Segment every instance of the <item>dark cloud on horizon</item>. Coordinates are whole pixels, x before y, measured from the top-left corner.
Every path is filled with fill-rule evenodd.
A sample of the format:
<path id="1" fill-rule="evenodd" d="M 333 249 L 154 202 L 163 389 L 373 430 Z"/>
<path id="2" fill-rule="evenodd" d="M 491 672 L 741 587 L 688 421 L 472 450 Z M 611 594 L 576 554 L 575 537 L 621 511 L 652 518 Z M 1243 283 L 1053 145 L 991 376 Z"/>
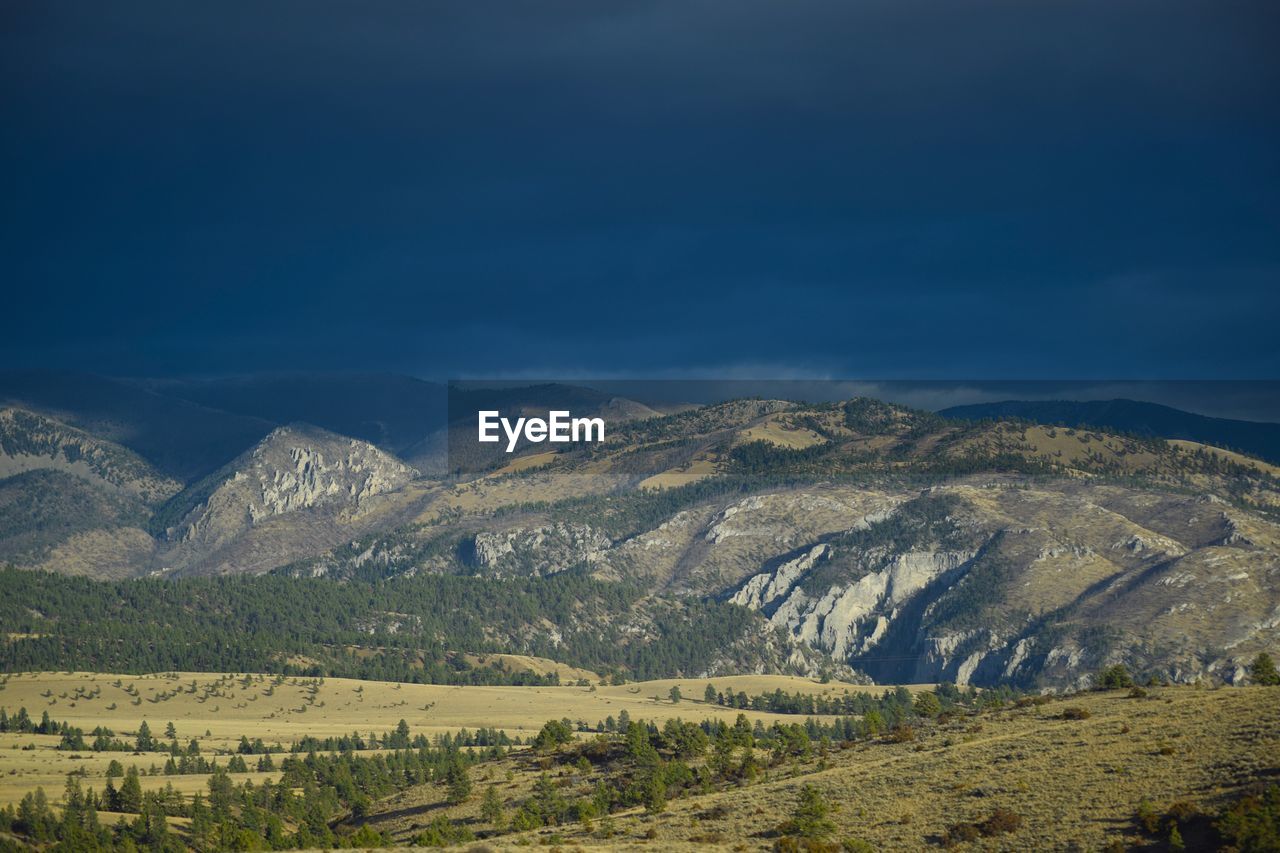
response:
<path id="1" fill-rule="evenodd" d="M 1280 59 L 1273 45 L 1280 17 L 1273 2 L 739 2 L 110 4 L 100 5 L 11 2 L 0 25 L 0 150 L 9 164 L 0 237 L 12 317 L 0 363 L 153 375 L 311 369 L 381 369 L 426 375 L 575 374 L 1273 377 L 1280 374 Z"/>

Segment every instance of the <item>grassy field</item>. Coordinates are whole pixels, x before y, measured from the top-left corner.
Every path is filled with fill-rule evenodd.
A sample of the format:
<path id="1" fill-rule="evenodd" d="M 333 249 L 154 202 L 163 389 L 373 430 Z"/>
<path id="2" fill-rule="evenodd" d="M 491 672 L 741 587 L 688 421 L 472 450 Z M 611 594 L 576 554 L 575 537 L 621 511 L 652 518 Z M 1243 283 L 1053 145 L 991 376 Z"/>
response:
<path id="1" fill-rule="evenodd" d="M 1135 817 L 1145 800 L 1160 814 L 1176 805 L 1183 813 L 1211 815 L 1243 792 L 1280 777 L 1280 690 L 1254 687 L 1209 689 L 1185 687 L 1152 687 L 1143 696 L 1121 691 L 1080 694 L 916 725 L 910 738 L 875 737 L 816 751 L 811 757 L 779 759 L 757 750 L 762 773 L 754 782 L 725 782 L 670 801 L 658 815 L 635 808 L 593 821 L 498 835 L 480 813 L 483 794 L 494 786 L 508 820 L 547 772 L 566 800 L 579 802 L 616 768 L 523 749 L 472 768 L 473 794 L 462 804 L 450 804 L 443 783 L 417 785 L 373 804 L 366 822 L 394 843 L 408 844 L 434 819 L 442 816 L 470 829 L 489 850 L 556 843 L 601 848 L 771 850 L 804 785 L 813 785 L 834 805 L 832 842 L 859 839 L 876 849 L 909 850 L 937 846 L 956 823 L 981 821 L 998 809 L 1017 817 L 1017 829 L 970 844 L 987 850 L 1095 849 L 1149 843 Z M 664 680 L 616 686 L 574 687 L 464 687 L 192 673 L 128 676 L 82 673 L 9 675 L 0 691 L 0 704 L 12 714 L 19 707 L 86 729 L 105 725 L 131 739 L 144 719 L 158 737 L 171 721 L 182 744 L 196 737 L 205 756 L 227 754 L 243 735 L 284 744 L 302 737 L 391 731 L 403 717 L 415 735 L 497 726 L 515 737 L 532 735 L 548 719 L 568 718 L 593 723 L 626 710 L 634 720 L 734 718 L 741 712 L 700 701 L 708 682 L 723 693 L 806 692 L 816 695 L 885 690 L 775 676 Z M 170 784 L 185 795 L 206 789 L 206 775 L 163 776 L 164 753 L 74 753 L 57 750 L 57 736 L 0 734 L 0 803 L 11 803 L 41 785 L 56 804 L 67 772 L 81 771 L 84 786 L 102 790 L 109 761 L 138 765 L 147 791 Z M 794 723 L 803 717 L 744 711 L 752 721 Z M 274 779 L 275 773 L 234 774 L 235 781 Z M 677 703 L 668 698 L 673 685 L 686 697 Z"/>
<path id="2" fill-rule="evenodd" d="M 1022 850 L 1099 850 L 1117 842 L 1126 846 L 1150 843 L 1134 819 L 1144 798 L 1161 814 L 1176 802 L 1193 811 L 1212 813 L 1246 789 L 1280 776 L 1280 696 L 1274 688 L 1153 688 L 1145 698 L 1132 698 L 1125 692 L 1083 694 L 1044 704 L 957 719 L 920 729 L 914 742 L 862 741 L 827 758 L 771 766 L 756 784 L 670 801 L 665 812 L 653 816 L 637 808 L 587 826 L 573 824 L 484 839 L 486 824 L 479 814 L 481 793 L 496 784 L 508 814 L 526 797 L 549 762 L 525 751 L 477 768 L 475 793 L 465 805 L 448 806 L 441 785 L 419 786 L 381 802 L 369 823 L 403 845 L 438 814 L 470 825 L 488 849 L 501 850 L 548 843 L 605 848 L 772 850 L 778 827 L 792 815 L 802 785 L 814 784 L 835 807 L 833 842 L 856 838 L 879 850 L 918 850 L 939 846 L 948 827 L 963 821 L 980 821 L 999 807 L 1019 816 L 1018 830 L 965 845 L 963 849 Z M 600 772 L 564 763 L 549 769 L 566 798 L 588 797 Z M 1085 719 L 1064 719 L 1065 708 L 1083 708 Z M 1194 836 L 1187 836 L 1188 849 L 1197 849 Z"/>
<path id="3" fill-rule="evenodd" d="M 0 690 L 0 704 L 11 716 L 22 706 L 36 722 L 46 710 L 52 719 L 90 731 L 98 726 L 109 727 L 120 739 L 133 740 L 144 719 L 157 738 L 172 721 L 181 745 L 196 737 L 205 755 L 233 751 L 242 735 L 285 746 L 308 735 L 318 737 L 389 732 L 404 718 L 415 734 L 432 735 L 482 727 L 502 728 L 513 738 L 533 735 L 546 721 L 565 717 L 592 725 L 625 710 L 633 717 L 663 721 L 672 717 L 734 719 L 739 712 L 700 701 L 709 682 L 719 690 L 756 694 L 778 690 L 833 696 L 849 691 L 885 690 L 781 676 L 735 676 L 708 680 L 680 679 L 594 687 L 488 687 L 402 684 L 338 679 L 279 678 L 274 676 L 187 673 L 129 676 L 94 673 L 12 674 Z M 61 791 L 67 773 L 84 769 L 84 785 L 101 789 L 109 762 L 113 759 L 145 769 L 164 766 L 166 754 L 68 752 L 56 750 L 60 736 L 0 733 L 0 804 L 12 803 L 40 785 L 52 796 Z M 204 789 L 205 775 L 143 777 L 143 789 L 159 788 L 170 782 L 184 794 Z M 797 717 L 747 711 L 748 717 L 770 725 L 774 720 L 795 721 Z M 669 698 L 671 686 L 678 686 L 687 699 L 675 705 Z M 527 667 L 546 670 L 549 661 L 519 659 Z M 562 677 L 592 675 L 584 671 L 562 668 Z M 258 779 L 274 776 L 269 773 L 237 777 Z"/>

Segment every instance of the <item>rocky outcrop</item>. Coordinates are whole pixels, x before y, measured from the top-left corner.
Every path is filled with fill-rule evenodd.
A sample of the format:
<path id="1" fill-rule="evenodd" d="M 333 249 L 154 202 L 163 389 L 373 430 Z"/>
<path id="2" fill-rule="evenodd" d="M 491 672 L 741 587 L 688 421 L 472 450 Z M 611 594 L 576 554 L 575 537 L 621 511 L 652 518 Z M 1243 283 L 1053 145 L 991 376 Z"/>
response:
<path id="1" fill-rule="evenodd" d="M 830 547 L 825 544 L 818 544 L 809 549 L 800 556 L 782 563 L 776 570 L 759 574 L 750 579 L 730 598 L 731 602 L 757 610 L 775 609 L 775 603 L 784 602 L 796 585 L 815 564 L 830 552 Z"/>
<path id="2" fill-rule="evenodd" d="M 1202 498 L 1132 492 L 1118 487 L 1049 486 L 1036 489 L 994 489 L 963 486 L 930 490 L 933 496 L 951 495 L 961 501 L 949 517 L 951 546 L 924 541 L 905 548 L 902 541 L 863 547 L 869 540 L 837 536 L 789 551 L 724 593 L 728 600 L 757 611 L 793 640 L 873 675 L 879 681 L 1074 685 L 1087 683 L 1098 668 L 1115 662 L 1183 681 L 1209 677 L 1231 680 L 1251 655 L 1280 641 L 1280 527 L 1236 508 L 1207 512 Z M 909 526 L 894 511 L 880 518 L 888 530 Z M 969 547 L 954 547 L 967 536 Z"/>
<path id="3" fill-rule="evenodd" d="M 418 474 L 415 470 L 370 444 L 303 425 L 280 427 L 213 477 L 181 494 L 174 502 L 190 506 L 167 532 L 170 540 L 181 544 L 189 554 L 207 553 L 258 525 L 282 516 L 319 513 L 341 522 L 353 522 L 369 511 L 378 497 L 399 490 Z"/>
<path id="4" fill-rule="evenodd" d="M 478 533 L 474 538 L 474 561 L 483 572 L 501 575 L 540 576 L 554 574 L 579 565 L 596 563 L 613 544 L 608 537 L 588 525 L 564 523 L 531 528 L 516 528 L 500 531 Z"/>
<path id="5" fill-rule="evenodd" d="M 253 480 L 256 500 L 248 501 L 246 508 L 252 521 L 326 503 L 342 503 L 357 507 L 370 497 L 397 489 L 418 472 L 370 444 L 352 439 L 325 443 L 293 428 L 284 428 L 276 431 L 254 450 L 248 470 L 235 472 L 235 481 Z M 287 456 L 282 465 L 275 457 L 283 443 Z"/>
<path id="6" fill-rule="evenodd" d="M 869 555 L 868 559 L 878 563 L 877 556 L 888 556 L 887 565 L 880 569 L 869 571 L 852 583 L 833 585 L 820 592 L 807 592 L 797 586 L 802 574 L 801 559 L 784 564 L 776 571 L 755 576 L 731 600 L 752 607 L 756 600 L 748 593 L 753 588 L 774 589 L 781 581 L 788 593 L 776 597 L 770 621 L 809 645 L 822 650 L 838 661 L 848 661 L 852 656 L 870 653 L 885 635 L 904 603 L 943 573 L 955 570 L 973 557 L 973 552 L 921 552 L 890 555 Z M 821 545 L 814 548 L 825 551 L 827 546 Z"/>

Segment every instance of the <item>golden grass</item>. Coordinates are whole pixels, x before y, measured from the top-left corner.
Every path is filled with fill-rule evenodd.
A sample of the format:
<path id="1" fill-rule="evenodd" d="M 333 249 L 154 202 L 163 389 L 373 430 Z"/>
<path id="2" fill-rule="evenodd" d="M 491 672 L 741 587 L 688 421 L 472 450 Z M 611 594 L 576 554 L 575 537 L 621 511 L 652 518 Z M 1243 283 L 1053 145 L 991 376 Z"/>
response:
<path id="1" fill-rule="evenodd" d="M 550 659 L 532 656 L 509 654 L 468 654 L 463 656 L 466 661 L 473 666 L 482 666 L 495 665 L 508 672 L 526 672 L 542 676 L 558 674 L 562 684 L 568 684 L 584 679 L 593 683 L 600 682 L 600 675 L 593 671 L 560 663 Z"/>
<path id="2" fill-rule="evenodd" d="M 1254 469 L 1274 477 L 1280 477 L 1280 467 L 1236 452 L 1192 441 L 1174 439 L 1166 443 L 1184 452 L 1191 453 L 1201 450 L 1212 454 L 1225 461 Z"/>
<path id="3" fill-rule="evenodd" d="M 655 489 L 674 488 L 690 484 L 716 475 L 719 471 L 719 466 L 712 460 L 703 458 L 694 460 L 687 465 L 669 469 L 644 479 L 637 486 L 641 489 Z"/>
<path id="4" fill-rule="evenodd" d="M 701 703 L 708 680 L 680 679 L 601 687 L 468 687 L 329 679 L 288 678 L 276 685 L 274 676 L 233 676 L 199 673 L 134 676 L 86 673 L 43 673 L 11 675 L 0 692 L 0 705 L 11 715 L 23 706 L 36 722 L 46 709 L 54 721 L 67 722 L 88 731 L 104 725 L 128 743 L 145 719 L 157 739 L 171 721 L 182 745 L 197 737 L 206 756 L 233 751 L 241 736 L 285 745 L 309 735 L 319 737 L 389 732 L 404 718 L 414 733 L 432 735 L 482 727 L 504 728 L 511 737 L 530 737 L 548 720 L 566 717 L 592 725 L 626 710 L 632 717 L 664 721 L 670 717 L 735 719 L 739 711 Z M 0 804 L 12 802 L 41 785 L 52 795 L 61 791 L 67 773 L 85 768 L 84 785 L 102 788 L 109 760 L 163 767 L 168 755 L 56 751 L 59 736 L 0 734 Z M 709 680 L 720 690 L 756 694 L 779 689 L 833 695 L 842 691 L 876 689 L 781 676 L 737 676 Z M 534 671 L 560 671 L 563 680 L 595 674 L 543 659 L 520 656 L 491 656 Z M 144 777 L 144 787 L 162 787 L 168 780 L 185 792 L 203 788 L 205 776 Z M 747 710 L 748 717 L 768 724 L 788 717 Z M 675 705 L 668 699 L 672 684 L 679 684 L 687 700 Z M 100 689 L 93 700 L 82 696 Z"/>
<path id="5" fill-rule="evenodd" d="M 988 452 L 1009 452 L 1040 459 L 1068 469 L 1086 469 L 1098 464 L 1096 460 L 1116 465 L 1129 472 L 1146 471 L 1159 466 L 1161 458 L 1146 448 L 1141 442 L 1109 435 L 1099 431 L 1037 425 L 1025 427 L 1003 424 L 998 424 L 983 432 L 956 445 L 952 452 L 963 454 L 978 449 Z"/>
<path id="6" fill-rule="evenodd" d="M 823 443 L 827 440 L 811 429 L 796 426 L 776 415 L 772 415 L 738 434 L 739 442 L 764 441 L 787 449 L 801 449 Z"/>
<path id="7" fill-rule="evenodd" d="M 1100 849 L 1115 839 L 1128 846 L 1142 841 L 1132 818 L 1143 797 L 1160 808 L 1185 800 L 1210 813 L 1247 786 L 1280 773 L 1280 706 L 1275 688 L 1155 688 L 1147 698 L 1132 699 L 1122 692 L 1084 694 L 1046 705 L 961 718 L 921 730 L 917 741 L 859 743 L 846 750 L 833 750 L 825 770 L 818 759 L 773 767 L 754 785 L 671 801 L 664 813 L 652 817 L 637 809 L 611 816 L 616 836 L 603 838 L 598 820 L 593 829 L 573 825 L 484 839 L 490 849 L 508 850 L 560 836 L 564 844 L 598 848 L 770 850 L 776 828 L 791 816 L 802 784 L 815 784 L 836 807 L 834 840 L 861 839 L 879 850 L 916 850 L 934 848 L 948 825 L 982 819 L 998 806 L 1021 816 L 1021 830 L 982 842 L 986 850 Z M 475 796 L 462 806 L 447 806 L 441 786 L 423 785 L 383 802 L 375 811 L 374 826 L 402 845 L 437 814 L 466 821 L 479 833 L 487 828 L 479 814 L 479 800 L 488 784 L 497 784 L 509 816 L 529 792 L 542 769 L 533 756 L 519 753 L 476 770 Z M 556 765 L 551 770 L 569 800 L 588 796 L 600 773 Z M 1061 710 L 1069 704 L 1089 710 L 1088 720 L 1064 720 Z"/>
<path id="8" fill-rule="evenodd" d="M 534 468 L 542 467 L 551 464 L 558 455 L 558 451 L 547 451 L 540 453 L 521 456 L 500 468 L 485 475 L 482 479 L 492 479 Z"/>

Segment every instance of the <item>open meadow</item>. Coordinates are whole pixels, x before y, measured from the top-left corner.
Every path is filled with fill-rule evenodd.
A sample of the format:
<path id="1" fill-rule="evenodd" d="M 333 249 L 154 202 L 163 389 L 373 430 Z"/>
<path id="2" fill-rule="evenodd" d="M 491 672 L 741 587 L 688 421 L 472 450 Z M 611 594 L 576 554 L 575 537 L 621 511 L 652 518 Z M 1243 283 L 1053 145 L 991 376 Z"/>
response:
<path id="1" fill-rule="evenodd" d="M 168 673 L 137 676 L 94 673 L 36 673 L 8 675 L 0 692 L 0 705 L 11 717 L 22 707 L 37 722 L 46 711 L 51 720 L 83 729 L 86 734 L 100 726 L 112 730 L 118 738 L 132 741 L 144 721 L 158 739 L 171 722 L 182 747 L 195 738 L 206 756 L 233 753 L 242 736 L 285 747 L 305 737 L 337 737 L 359 732 L 362 736 L 387 734 L 404 719 L 414 734 L 433 736 L 487 727 L 503 730 L 512 738 L 529 738 L 551 719 L 566 718 L 592 727 L 625 711 L 630 717 L 661 723 L 670 718 L 734 720 L 740 711 L 701 701 L 708 683 L 720 691 L 753 695 L 780 690 L 830 698 L 852 692 L 882 693 L 886 687 L 867 687 L 783 676 L 736 676 L 712 679 L 670 679 L 611 686 L 476 686 L 420 685 L 333 678 L 307 678 L 249 674 Z M 112 759 L 158 773 L 141 777 L 145 791 L 171 784 L 186 795 L 205 788 L 206 774 L 162 775 L 165 753 L 95 752 L 59 750 L 60 735 L 0 733 L 0 805 L 17 802 L 27 792 L 42 786 L 52 797 L 62 790 L 67 773 L 83 770 L 85 786 L 101 788 Z M 770 727 L 774 721 L 794 722 L 794 716 L 748 710 L 740 712 Z M 277 774 L 251 772 L 236 778 L 259 781 Z M 525 658 L 520 664 L 544 669 L 552 663 Z M 684 699 L 673 704 L 670 688 L 679 687 Z"/>
<path id="2" fill-rule="evenodd" d="M 536 795 L 538 783 L 548 773 L 564 800 L 590 796 L 605 771 L 574 760 L 572 745 L 551 759 L 525 750 L 476 768 L 476 795 L 462 805 L 450 804 L 441 784 L 415 787 L 380 802 L 367 822 L 382 834 L 404 845 L 439 815 L 472 828 L 488 850 L 505 850 L 546 843 L 609 849 L 673 849 L 774 850 L 787 822 L 794 820 L 803 787 L 812 785 L 831 807 L 827 846 L 797 849 L 921 850 L 964 842 L 962 849 L 1023 850 L 1163 849 L 1173 814 L 1188 849 L 1214 849 L 1212 820 L 1225 805 L 1280 778 L 1280 696 L 1275 688 L 1224 688 L 1154 687 L 1140 697 L 1121 691 L 1086 693 L 915 726 L 911 739 L 878 738 L 846 744 L 802 758 L 771 761 L 761 752 L 763 769 L 757 781 L 670 800 L 658 814 L 639 806 L 612 813 L 607 820 L 580 821 L 488 838 L 480 793 L 495 785 L 506 815 Z M 1138 817 L 1144 812 L 1155 825 L 1150 832 Z M 1003 815 L 1003 826 L 987 823 L 992 815 Z"/>

